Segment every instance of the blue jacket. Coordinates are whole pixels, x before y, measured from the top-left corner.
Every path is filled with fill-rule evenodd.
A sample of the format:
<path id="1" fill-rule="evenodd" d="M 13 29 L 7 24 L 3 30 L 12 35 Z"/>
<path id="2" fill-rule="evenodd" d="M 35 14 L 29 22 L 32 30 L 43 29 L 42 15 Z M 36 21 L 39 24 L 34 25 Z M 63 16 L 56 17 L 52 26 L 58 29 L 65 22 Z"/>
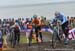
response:
<path id="1" fill-rule="evenodd" d="M 67 17 L 60 13 L 60 15 L 54 18 L 52 23 L 57 22 L 57 20 L 60 20 L 62 25 L 63 24 L 64 24 L 67 20 L 68 22 Z"/>

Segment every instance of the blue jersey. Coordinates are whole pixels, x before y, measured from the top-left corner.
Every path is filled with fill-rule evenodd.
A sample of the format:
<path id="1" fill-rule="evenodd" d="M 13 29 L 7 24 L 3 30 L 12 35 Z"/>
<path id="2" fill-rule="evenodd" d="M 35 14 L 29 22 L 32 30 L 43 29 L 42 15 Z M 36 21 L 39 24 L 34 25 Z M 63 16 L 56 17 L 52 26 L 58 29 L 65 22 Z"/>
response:
<path id="1" fill-rule="evenodd" d="M 55 17 L 55 20 L 54 18 L 52 23 L 57 22 L 57 20 L 60 20 L 61 22 L 61 24 L 63 24 L 68 21 L 66 16 L 65 16 L 62 14 L 58 15 L 60 16 Z"/>

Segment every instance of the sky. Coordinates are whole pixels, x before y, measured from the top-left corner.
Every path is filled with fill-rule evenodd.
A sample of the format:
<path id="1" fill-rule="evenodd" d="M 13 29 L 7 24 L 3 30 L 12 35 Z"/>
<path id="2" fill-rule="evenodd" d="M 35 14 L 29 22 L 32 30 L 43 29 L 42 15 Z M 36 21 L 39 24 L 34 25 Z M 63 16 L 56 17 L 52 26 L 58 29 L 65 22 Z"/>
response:
<path id="1" fill-rule="evenodd" d="M 33 4 L 44 3 L 57 2 L 62 2 L 71 1 L 75 1 L 73 0 L 0 0 L 0 7 L 5 6 L 18 5 L 22 5 L 29 4 Z"/>
<path id="2" fill-rule="evenodd" d="M 40 4 L 45 3 L 49 3 L 58 2 L 62 2 L 75 1 L 75 0 L 0 0 L 0 18 L 5 18 L 12 17 L 16 17 L 17 19 L 18 16 L 31 17 L 34 13 L 39 15 L 43 15 L 49 17 L 49 16 L 53 16 L 54 12 L 59 10 L 60 11 L 64 12 L 65 15 L 71 15 L 69 16 L 73 15 L 72 16 L 74 15 L 75 17 L 75 6 L 74 8 L 75 4 L 74 2 L 70 4 L 65 4 L 59 3 L 61 4 L 57 4 L 49 5 L 51 4 L 45 5 L 32 6 L 26 7 L 24 5 L 28 4 L 32 5 L 30 4 L 35 4 L 33 5 L 37 4 L 42 3 Z M 24 7 L 15 7 L 18 6 L 22 6 L 23 5 Z M 11 6 L 11 7 L 10 8 L 10 6 Z M 41 8 L 41 6 L 42 6 L 42 7 Z"/>

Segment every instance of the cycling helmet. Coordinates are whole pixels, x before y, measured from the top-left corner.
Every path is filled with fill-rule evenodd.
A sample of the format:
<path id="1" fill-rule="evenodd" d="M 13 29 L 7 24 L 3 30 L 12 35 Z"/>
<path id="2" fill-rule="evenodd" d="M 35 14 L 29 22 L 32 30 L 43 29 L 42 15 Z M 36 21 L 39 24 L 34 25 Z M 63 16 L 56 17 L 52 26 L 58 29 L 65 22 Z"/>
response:
<path id="1" fill-rule="evenodd" d="M 60 15 L 60 12 L 55 12 L 55 15 L 56 17 Z"/>
<path id="2" fill-rule="evenodd" d="M 37 18 L 37 15 L 33 15 L 33 18 Z"/>

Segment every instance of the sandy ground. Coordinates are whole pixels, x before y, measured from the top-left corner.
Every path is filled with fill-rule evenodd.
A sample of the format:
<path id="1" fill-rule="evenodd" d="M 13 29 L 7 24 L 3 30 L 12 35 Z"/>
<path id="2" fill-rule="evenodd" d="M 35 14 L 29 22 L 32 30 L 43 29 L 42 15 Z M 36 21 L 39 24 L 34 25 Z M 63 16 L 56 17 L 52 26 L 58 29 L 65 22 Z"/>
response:
<path id="1" fill-rule="evenodd" d="M 24 43 L 23 44 L 21 43 L 17 46 L 14 48 L 7 47 L 3 48 L 3 51 L 73 51 L 75 48 L 75 44 L 73 42 L 69 42 L 69 45 L 64 45 L 58 42 L 57 45 L 56 49 L 53 49 L 52 46 L 50 39 L 51 41 L 51 37 L 52 35 L 48 33 L 43 33 L 43 38 L 44 42 L 42 43 L 38 43 L 40 44 L 33 43 L 32 46 L 28 46 L 28 44 Z M 20 35 L 23 36 L 25 35 Z"/>

